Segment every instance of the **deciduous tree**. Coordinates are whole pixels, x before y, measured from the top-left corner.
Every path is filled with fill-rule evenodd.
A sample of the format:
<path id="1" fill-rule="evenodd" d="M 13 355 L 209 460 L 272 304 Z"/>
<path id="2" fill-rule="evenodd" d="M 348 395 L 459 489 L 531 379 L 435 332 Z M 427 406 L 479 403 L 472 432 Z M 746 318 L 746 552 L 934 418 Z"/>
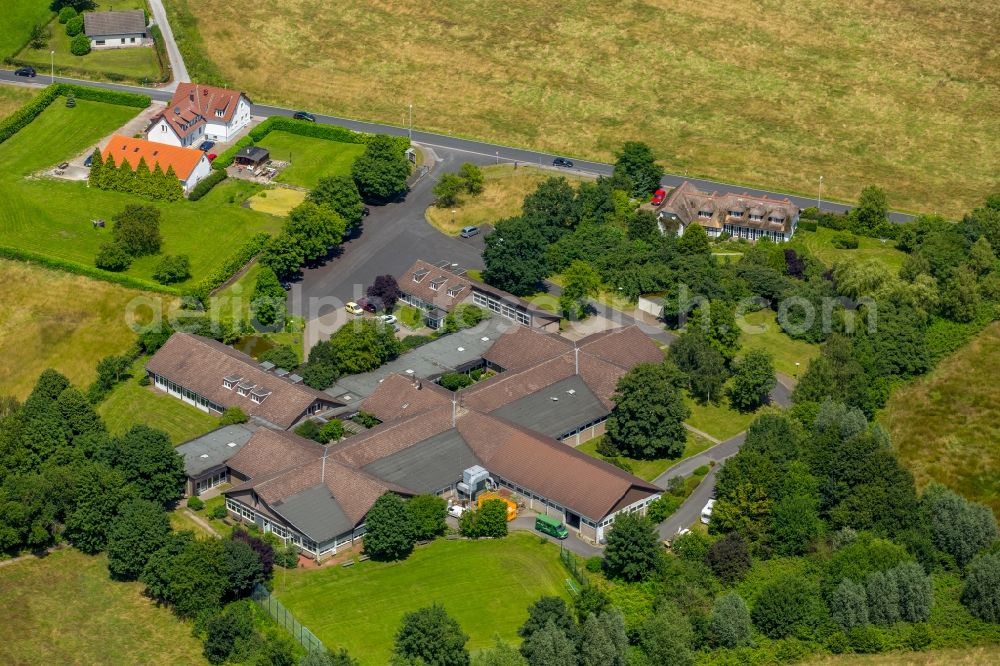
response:
<path id="1" fill-rule="evenodd" d="M 716 644 L 728 648 L 739 647 L 750 643 L 752 631 L 752 624 L 750 612 L 744 600 L 734 591 L 717 598 L 714 602 L 711 619 L 711 626 L 712 636 Z"/>
<path id="2" fill-rule="evenodd" d="M 541 282 L 549 273 L 545 258 L 547 242 L 537 229 L 520 218 L 511 218 L 497 223 L 493 232 L 486 236 L 483 258 L 486 267 L 482 277 L 487 283 L 518 296 L 525 296 L 535 292 Z"/>
<path id="3" fill-rule="evenodd" d="M 687 435 L 682 422 L 691 414 L 677 388 L 677 376 L 673 367 L 665 364 L 640 364 L 624 375 L 619 381 L 613 398 L 615 405 L 607 422 L 607 436 L 615 447 L 632 458 L 678 457 L 682 452 L 687 440 Z"/>
<path id="4" fill-rule="evenodd" d="M 400 658 L 404 664 L 425 664 L 429 666 L 468 666 L 471 660 L 465 645 L 469 637 L 464 634 L 457 621 L 450 617 L 443 607 L 436 604 L 404 615 L 402 625 L 395 638 L 394 658 Z"/>
<path id="5" fill-rule="evenodd" d="M 752 411 L 767 401 L 770 391 L 774 389 L 777 383 L 771 354 L 765 350 L 755 349 L 748 352 L 736 365 L 735 371 L 729 394 L 730 400 L 735 408 L 741 411 Z"/>
<path id="6" fill-rule="evenodd" d="M 650 147 L 642 142 L 629 141 L 624 143 L 620 152 L 618 153 L 614 169 L 615 176 L 624 176 L 631 182 L 632 186 L 631 194 L 641 199 L 648 196 L 659 187 L 664 172 L 662 167 L 658 165 Z"/>
<path id="7" fill-rule="evenodd" d="M 988 622 L 1000 623 L 1000 553 L 991 553 L 979 557 L 971 562 L 962 595 L 961 601 L 975 617 Z"/>
<path id="8" fill-rule="evenodd" d="M 376 202 L 388 200 L 406 191 L 406 182 L 410 172 L 410 165 L 399 149 L 397 144 L 390 136 L 377 135 L 369 141 L 363 154 L 356 159 L 352 167 L 352 176 L 360 194 L 365 201 Z"/>
<path id="9" fill-rule="evenodd" d="M 413 523 L 404 500 L 394 493 L 387 492 L 376 501 L 367 515 L 365 522 L 364 550 L 373 560 L 388 561 L 405 559 L 412 551 L 415 539 L 415 531 Z"/>
<path id="10" fill-rule="evenodd" d="M 133 204 L 127 204 L 123 211 L 113 216 L 112 236 L 132 257 L 139 257 L 159 253 L 162 241 L 159 228 L 160 222 L 160 210 L 153 206 Z"/>
<path id="11" fill-rule="evenodd" d="M 420 495 L 408 501 L 407 506 L 413 522 L 416 540 L 428 540 L 433 539 L 444 534 L 447 528 L 446 522 L 447 504 L 444 499 L 436 495 Z"/>
<path id="12" fill-rule="evenodd" d="M 307 194 L 306 200 L 319 205 L 325 205 L 337 213 L 345 221 L 347 229 L 354 229 L 362 224 L 364 205 L 354 180 L 347 176 L 328 176 L 320 179 L 315 188 Z"/>
<path id="13" fill-rule="evenodd" d="M 643 580 L 654 574 L 662 556 L 662 552 L 655 527 L 645 516 L 634 514 L 618 514 L 607 535 L 607 545 L 605 549 L 605 570 L 611 578 L 618 578 L 632 582 Z"/>

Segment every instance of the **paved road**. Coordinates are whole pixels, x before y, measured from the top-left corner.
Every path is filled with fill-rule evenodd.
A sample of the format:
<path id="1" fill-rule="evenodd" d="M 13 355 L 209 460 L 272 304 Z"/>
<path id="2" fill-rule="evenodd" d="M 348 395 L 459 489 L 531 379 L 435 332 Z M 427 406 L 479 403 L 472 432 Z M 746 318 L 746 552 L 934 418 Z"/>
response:
<path id="1" fill-rule="evenodd" d="M 460 152 L 471 160 L 470 156 L 481 162 L 513 162 L 550 165 L 555 155 L 450 136 L 419 131 L 412 131 L 412 141 L 434 147 Z M 736 184 L 728 184 L 706 179 L 690 178 L 677 174 L 668 174 L 661 181 L 663 185 L 674 187 L 687 180 L 699 188 L 706 190 L 726 189 L 773 197 L 786 197 L 800 207 L 814 206 L 817 199 L 746 187 Z M 409 134 L 406 128 L 317 114 L 317 122 L 324 124 L 336 124 L 356 131 L 403 135 Z M 143 93 L 162 101 L 169 101 L 172 93 L 165 88 L 154 89 L 119 84 L 91 82 L 60 77 L 56 77 L 55 81 L 122 91 Z M 610 175 L 613 166 L 607 164 L 582 160 L 574 160 L 576 166 L 571 171 L 585 174 Z M 294 110 L 264 105 L 252 105 L 254 115 L 275 115 L 292 116 Z M 822 201 L 823 210 L 842 212 L 849 209 L 848 205 Z M 889 217 L 895 222 L 911 221 L 915 216 L 894 211 Z M 0 70 L 0 83 L 17 80 L 25 82 L 6 70 Z M 46 85 L 49 81 L 48 77 L 40 77 L 34 81 L 39 85 Z"/>
<path id="2" fill-rule="evenodd" d="M 714 493 L 715 477 L 721 466 L 715 466 L 682 505 L 666 520 L 659 527 L 659 534 L 661 539 L 672 539 L 680 529 L 688 527 L 700 519 L 700 513 L 705 505 Z"/>
<path id="3" fill-rule="evenodd" d="M 161 0 L 149 0 L 150 7 L 156 24 L 160 29 L 169 59 L 172 72 L 171 82 L 164 86 L 165 90 L 174 91 L 179 82 L 191 82 L 181 54 L 177 46 Z"/>

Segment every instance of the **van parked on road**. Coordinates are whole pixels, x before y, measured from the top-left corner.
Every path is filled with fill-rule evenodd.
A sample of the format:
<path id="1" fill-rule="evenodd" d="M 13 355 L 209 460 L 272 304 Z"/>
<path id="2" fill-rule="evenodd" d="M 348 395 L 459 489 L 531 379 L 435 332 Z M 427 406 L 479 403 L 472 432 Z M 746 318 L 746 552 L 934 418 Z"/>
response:
<path id="1" fill-rule="evenodd" d="M 703 524 L 709 524 L 713 509 L 716 499 L 710 499 L 702 510 L 700 519 Z"/>
<path id="2" fill-rule="evenodd" d="M 561 521 L 545 515 L 538 515 L 536 518 L 535 529 L 543 533 L 559 539 L 564 539 L 568 537 L 568 531 Z"/>
<path id="3" fill-rule="evenodd" d="M 470 238 L 480 233 L 480 230 L 478 226 L 466 226 L 461 229 L 460 236 L 463 238 Z"/>

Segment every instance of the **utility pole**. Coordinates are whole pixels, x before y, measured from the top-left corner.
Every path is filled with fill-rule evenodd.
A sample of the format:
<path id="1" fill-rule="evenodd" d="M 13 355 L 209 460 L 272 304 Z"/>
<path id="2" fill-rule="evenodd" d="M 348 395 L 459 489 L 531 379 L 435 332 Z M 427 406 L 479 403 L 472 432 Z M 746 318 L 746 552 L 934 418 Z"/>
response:
<path id="1" fill-rule="evenodd" d="M 54 83 L 54 50 L 50 50 L 51 74 L 50 72 L 51 83 Z"/>
<path id="2" fill-rule="evenodd" d="M 413 116 L 413 106 L 412 101 L 409 105 L 409 114 L 408 133 L 409 139 L 412 144 L 412 138 Z"/>

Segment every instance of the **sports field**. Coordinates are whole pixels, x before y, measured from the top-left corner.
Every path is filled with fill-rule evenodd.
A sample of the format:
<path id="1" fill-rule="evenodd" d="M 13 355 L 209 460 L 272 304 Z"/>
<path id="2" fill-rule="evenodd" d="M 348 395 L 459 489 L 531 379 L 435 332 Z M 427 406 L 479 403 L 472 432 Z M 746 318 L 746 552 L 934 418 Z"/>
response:
<path id="1" fill-rule="evenodd" d="M 471 638 L 467 646 L 472 651 L 493 645 L 493 635 L 518 643 L 517 630 L 527 618 L 527 607 L 543 595 L 567 595 L 565 580 L 568 576 L 559 559 L 556 546 L 527 533 L 514 533 L 502 540 L 450 541 L 440 539 L 427 546 L 417 548 L 407 560 L 396 563 L 365 562 L 346 568 L 334 565 L 318 570 L 299 569 L 275 576 L 274 592 L 283 604 L 330 648 L 344 647 L 364 665 L 385 664 L 389 660 L 395 634 L 405 613 L 436 603 L 442 604 Z"/>
<path id="2" fill-rule="evenodd" d="M 161 303 L 168 309 L 175 299 L 128 289 L 112 284 L 20 262 L 0 259 L 0 358 L 0 393 L 26 398 L 43 369 L 51 367 L 63 373 L 76 385 L 84 389 L 96 378 L 96 363 L 107 355 L 123 353 L 131 346 L 136 337 L 125 321 L 127 304 L 139 297 Z"/>
<path id="3" fill-rule="evenodd" d="M 37 176 L 39 172 L 81 153 L 134 116 L 137 109 L 80 100 L 74 109 L 67 108 L 60 97 L 34 121 L 0 146 L 0 202 L 0 245 L 10 246 L 91 266 L 100 245 L 110 239 L 110 228 L 96 231 L 90 221 L 99 217 L 108 221 L 127 204 L 138 200 L 132 195 L 89 188 L 85 182 L 72 182 Z M 193 283 L 203 277 L 257 232 L 275 232 L 282 222 L 275 217 L 244 208 L 241 184 L 226 181 L 197 202 L 154 203 L 161 211 L 162 254 L 187 254 L 190 258 Z M 150 280 L 160 256 L 137 259 L 127 273 Z"/>
<path id="4" fill-rule="evenodd" d="M 894 392 L 880 419 L 889 429 L 900 458 L 913 473 L 919 487 L 934 480 L 946 484 L 970 499 L 988 504 L 1000 515 L 1000 453 L 996 444 L 1000 439 L 1000 386 L 996 377 L 1000 362 L 1000 323 L 994 323 L 964 347 L 942 361 L 930 374 Z"/>
<path id="5" fill-rule="evenodd" d="M 0 663 L 11 666 L 26 666 L 38 664 L 109 665 L 187 666 L 208 663 L 203 659 L 201 643 L 192 634 L 192 625 L 180 621 L 166 608 L 160 607 L 141 594 L 142 584 L 114 582 L 109 579 L 105 556 L 87 556 L 71 548 L 55 552 L 43 558 L 13 563 L 0 569 Z"/>
<path id="6" fill-rule="evenodd" d="M 405 126 L 410 102 L 416 128 L 607 161 L 625 139 L 649 141 L 669 171 L 815 196 L 819 177 L 824 175 L 824 197 L 852 201 L 871 182 L 886 188 L 893 207 L 960 215 L 995 189 L 1000 163 L 1000 71 L 995 52 L 1000 3 L 969 0 L 870 3 L 863 0 L 782 0 L 749 4 L 743 0 L 617 2 L 613 0 L 570 0 L 556 4 L 542 0 L 439 2 L 432 0 L 317 3 L 311 0 L 244 4 L 218 0 L 166 0 L 172 16 L 185 15 L 185 32 L 197 32 L 201 48 L 231 86 L 243 88 L 256 100 Z"/>
<path id="7" fill-rule="evenodd" d="M 289 166 L 278 175 L 277 181 L 312 189 L 322 177 L 341 175 L 350 175 L 351 167 L 355 159 L 364 152 L 365 147 L 360 144 L 352 144 L 296 135 L 281 131 L 272 131 L 256 145 L 269 149 L 272 159 L 289 162 Z"/>

